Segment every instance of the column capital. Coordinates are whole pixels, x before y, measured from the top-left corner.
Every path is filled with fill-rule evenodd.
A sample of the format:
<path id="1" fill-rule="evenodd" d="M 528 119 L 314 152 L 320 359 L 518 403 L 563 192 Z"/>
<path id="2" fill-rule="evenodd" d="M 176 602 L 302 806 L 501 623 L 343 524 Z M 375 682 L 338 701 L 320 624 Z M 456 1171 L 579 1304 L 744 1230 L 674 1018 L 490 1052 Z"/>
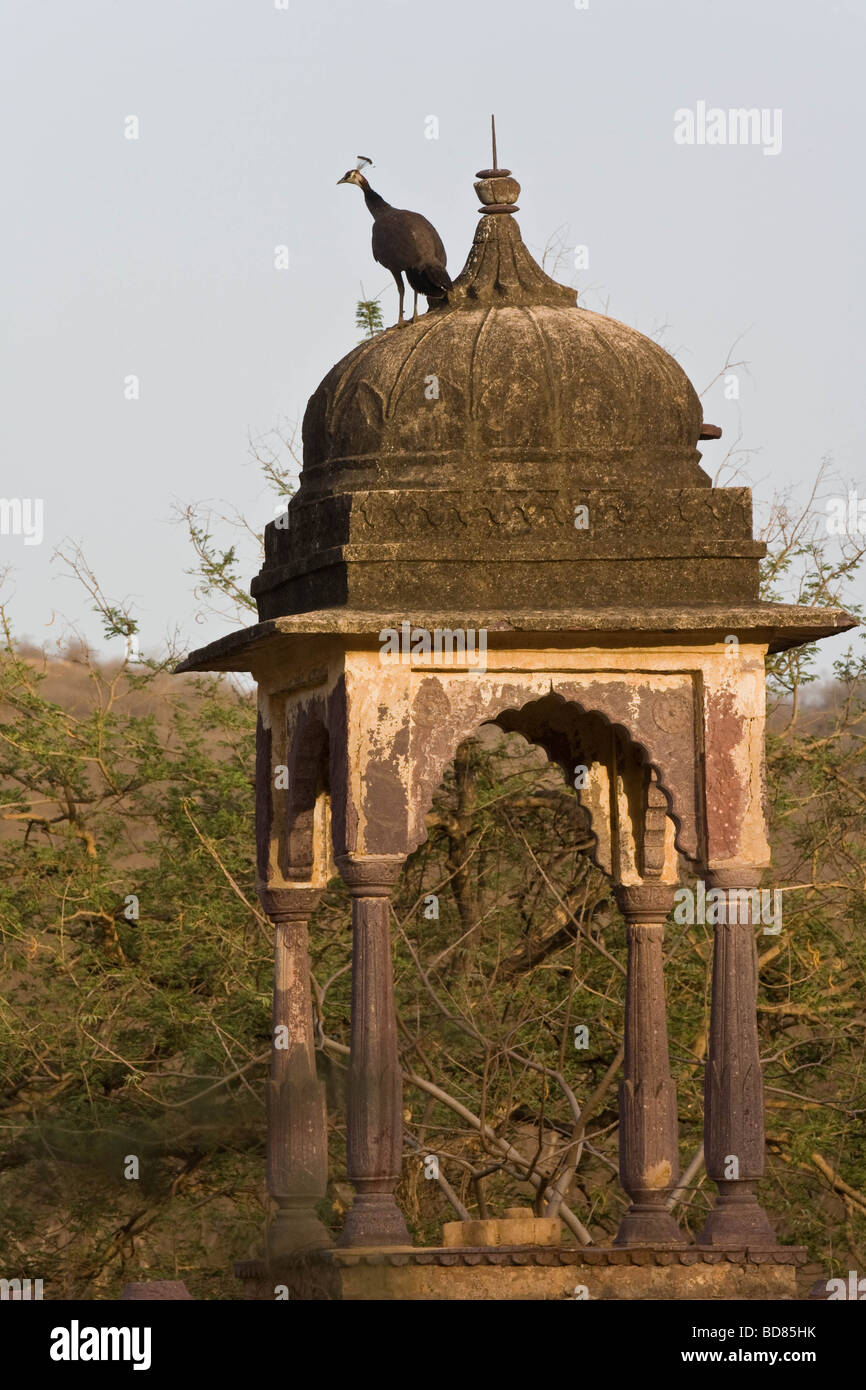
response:
<path id="1" fill-rule="evenodd" d="M 390 896 L 405 863 L 405 855 L 371 855 L 347 854 L 336 857 L 337 868 L 353 897 L 369 898 Z"/>
<path id="2" fill-rule="evenodd" d="M 299 884 L 272 888 L 262 885 L 258 885 L 258 895 L 262 908 L 271 921 L 277 923 L 307 922 L 319 903 L 323 889 L 306 884 Z"/>
<path id="3" fill-rule="evenodd" d="M 619 909 L 629 922 L 660 924 L 664 923 L 673 906 L 676 889 L 676 885 L 653 882 L 646 882 L 638 885 L 614 885 L 613 892 Z"/>

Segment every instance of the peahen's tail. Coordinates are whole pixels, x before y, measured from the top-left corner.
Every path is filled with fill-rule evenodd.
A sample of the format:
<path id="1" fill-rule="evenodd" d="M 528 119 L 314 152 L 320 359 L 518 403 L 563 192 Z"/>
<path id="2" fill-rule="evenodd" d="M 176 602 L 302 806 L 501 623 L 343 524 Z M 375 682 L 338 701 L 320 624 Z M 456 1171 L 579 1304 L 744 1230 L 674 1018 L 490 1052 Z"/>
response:
<path id="1" fill-rule="evenodd" d="M 440 298 L 453 288 L 452 280 L 443 266 L 432 264 L 409 268 L 406 272 L 406 276 L 412 289 L 431 298 Z"/>

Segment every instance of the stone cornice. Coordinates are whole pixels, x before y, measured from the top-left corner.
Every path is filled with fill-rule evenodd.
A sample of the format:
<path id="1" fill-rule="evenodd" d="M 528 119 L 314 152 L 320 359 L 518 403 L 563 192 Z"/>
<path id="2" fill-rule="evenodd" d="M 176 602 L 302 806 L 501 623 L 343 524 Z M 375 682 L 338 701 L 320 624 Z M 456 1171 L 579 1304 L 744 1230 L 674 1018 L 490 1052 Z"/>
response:
<path id="1" fill-rule="evenodd" d="M 545 644 L 567 638 L 571 647 L 596 645 L 600 639 L 614 647 L 666 645 L 673 641 L 723 642 L 726 635 L 733 632 L 742 641 L 768 645 L 772 653 L 858 627 L 858 619 L 839 608 L 821 608 L 758 602 L 749 604 L 574 608 L 554 611 L 507 611 L 488 609 L 462 613 L 373 611 L 338 606 L 265 620 L 233 632 L 191 653 L 176 669 L 178 673 L 215 670 L 250 671 L 250 654 L 263 652 L 271 643 L 283 647 L 287 637 L 332 636 L 378 642 L 378 633 L 387 626 L 399 629 L 401 622 L 409 618 L 414 625 L 432 630 L 462 626 L 488 632 L 488 649 L 514 646 L 514 639 L 544 637 Z"/>

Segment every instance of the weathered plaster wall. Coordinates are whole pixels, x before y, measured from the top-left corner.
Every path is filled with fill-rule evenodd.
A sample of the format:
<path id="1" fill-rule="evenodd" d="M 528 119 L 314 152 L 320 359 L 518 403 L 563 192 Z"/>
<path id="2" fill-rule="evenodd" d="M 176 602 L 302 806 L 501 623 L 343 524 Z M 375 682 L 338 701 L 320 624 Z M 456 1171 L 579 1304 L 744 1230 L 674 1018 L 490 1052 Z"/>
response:
<path id="1" fill-rule="evenodd" d="M 272 738 L 271 762 L 286 761 L 304 721 L 324 720 L 329 730 L 334 846 L 336 853 L 405 854 L 423 840 L 430 801 L 458 744 L 484 722 L 554 696 L 600 714 L 642 749 L 641 757 L 656 766 L 676 829 L 678 848 L 702 868 L 769 864 L 764 817 L 764 646 L 748 644 L 682 645 L 567 649 L 574 634 L 550 634 L 549 645 L 488 649 L 485 671 L 458 662 L 382 659 L 376 639 L 353 639 L 341 635 L 292 643 L 263 660 L 254 674 L 259 683 L 262 738 Z M 622 882 L 640 881 L 637 850 L 625 836 L 618 870 Z M 629 772 L 623 768 L 616 799 L 619 816 L 627 825 L 630 817 Z M 273 797 L 273 825 L 278 827 L 291 813 L 291 792 Z M 673 822 L 666 831 L 664 880 L 674 877 Z M 283 855 L 281 872 L 291 871 Z"/>

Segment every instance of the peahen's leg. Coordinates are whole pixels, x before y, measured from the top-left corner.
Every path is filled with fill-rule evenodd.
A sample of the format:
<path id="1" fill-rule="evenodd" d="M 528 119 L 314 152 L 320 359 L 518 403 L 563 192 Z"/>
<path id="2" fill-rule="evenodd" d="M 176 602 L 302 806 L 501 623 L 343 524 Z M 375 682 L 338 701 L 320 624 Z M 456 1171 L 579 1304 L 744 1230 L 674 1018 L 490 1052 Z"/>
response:
<path id="1" fill-rule="evenodd" d="M 404 295 L 405 289 L 402 272 L 391 272 L 397 284 L 399 295 L 399 313 L 397 326 L 403 326 L 405 322 L 404 315 Z"/>

